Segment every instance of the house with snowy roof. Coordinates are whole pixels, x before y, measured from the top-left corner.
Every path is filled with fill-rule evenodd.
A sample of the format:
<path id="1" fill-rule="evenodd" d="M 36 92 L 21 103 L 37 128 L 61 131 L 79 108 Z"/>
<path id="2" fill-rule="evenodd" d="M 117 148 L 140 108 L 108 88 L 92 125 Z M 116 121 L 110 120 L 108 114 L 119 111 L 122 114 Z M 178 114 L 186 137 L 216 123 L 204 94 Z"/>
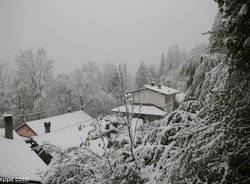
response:
<path id="1" fill-rule="evenodd" d="M 0 128 L 0 183 L 14 183 L 18 184 L 23 183 L 41 183 L 41 177 L 42 173 L 46 171 L 47 166 L 39 157 L 36 153 L 32 151 L 30 147 L 24 142 L 24 138 L 13 132 L 13 128 L 12 121 L 13 120 L 9 121 L 11 116 L 12 115 L 5 115 L 5 118 L 9 120 L 5 122 L 5 128 Z"/>
<path id="2" fill-rule="evenodd" d="M 30 138 L 26 142 L 31 144 L 31 147 L 34 143 L 36 145 L 51 144 L 65 149 L 70 147 L 79 146 L 86 141 L 89 131 L 93 130 L 94 126 L 90 126 L 96 121 L 93 118 L 83 111 L 77 111 L 51 117 L 37 120 L 24 123 L 20 126 L 16 128 L 16 133 L 23 137 Z M 91 150 L 97 154 L 101 155 L 103 151 L 102 146 L 102 139 L 97 139 L 90 142 L 88 146 Z M 51 158 L 46 159 L 42 158 L 41 159 L 48 163 L 50 162 Z"/>
<path id="3" fill-rule="evenodd" d="M 131 91 L 130 92 L 132 95 L 132 104 L 128 106 L 128 110 L 129 112 L 134 114 L 134 116 L 139 117 L 146 120 L 151 121 L 158 119 L 160 119 L 175 108 L 176 100 L 176 95 L 180 92 L 177 90 L 160 84 L 158 85 L 154 85 L 156 84 L 152 83 L 148 85 L 144 85 L 144 87 Z M 110 110 L 113 112 L 124 113 L 126 113 L 126 108 L 125 106 L 121 106 Z"/>
<path id="4" fill-rule="evenodd" d="M 66 149 L 70 147 L 78 147 L 85 143 L 89 135 L 90 130 L 91 131 L 95 129 L 94 128 L 91 123 L 95 123 L 95 120 L 90 121 L 86 122 L 88 123 L 80 123 L 61 129 L 59 129 L 49 133 L 36 136 L 32 137 L 39 145 L 46 144 L 52 144 L 61 148 Z M 94 140 L 89 141 L 87 145 L 88 149 L 101 156 L 103 153 L 103 144 L 102 139 L 99 138 Z M 104 144 L 108 144 L 107 143 L 106 139 L 104 139 L 106 143 Z"/>
<path id="5" fill-rule="evenodd" d="M 80 123 L 88 122 L 88 121 L 92 120 L 92 117 L 90 116 L 85 112 L 80 110 L 81 111 L 77 111 L 51 117 L 32 121 L 26 122 L 21 125 L 15 129 L 16 133 L 21 136 L 25 137 L 30 138 L 34 136 L 40 135 L 58 130 L 64 129 L 68 127 L 71 127 Z"/>

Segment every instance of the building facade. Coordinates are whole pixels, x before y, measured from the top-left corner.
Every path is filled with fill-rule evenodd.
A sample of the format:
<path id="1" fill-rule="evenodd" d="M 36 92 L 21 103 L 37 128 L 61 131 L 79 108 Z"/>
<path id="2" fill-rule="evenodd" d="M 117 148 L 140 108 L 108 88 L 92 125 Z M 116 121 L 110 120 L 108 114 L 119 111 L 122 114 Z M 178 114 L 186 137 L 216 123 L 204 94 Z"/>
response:
<path id="1" fill-rule="evenodd" d="M 132 113 L 137 117 L 141 117 L 147 119 L 148 121 L 152 121 L 158 119 L 160 119 L 170 112 L 175 109 L 176 100 L 176 96 L 179 92 L 178 90 L 167 87 L 163 85 L 156 85 L 152 84 L 146 85 L 142 88 L 137 89 L 129 92 L 132 94 L 133 101 L 131 109 L 131 113 Z M 126 108 L 123 106 L 121 106 L 110 110 L 114 112 L 119 112 L 126 113 Z"/>

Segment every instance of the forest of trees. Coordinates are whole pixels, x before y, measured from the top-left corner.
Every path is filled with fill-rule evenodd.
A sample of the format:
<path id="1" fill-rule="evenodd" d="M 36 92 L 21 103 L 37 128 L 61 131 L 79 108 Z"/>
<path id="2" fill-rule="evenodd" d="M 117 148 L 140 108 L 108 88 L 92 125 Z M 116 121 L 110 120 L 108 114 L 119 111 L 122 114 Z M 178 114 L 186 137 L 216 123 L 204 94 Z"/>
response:
<path id="1" fill-rule="evenodd" d="M 84 64 L 68 74 L 60 74 L 55 77 L 54 70 L 54 62 L 47 57 L 45 49 L 39 49 L 36 51 L 28 50 L 23 52 L 21 51 L 16 57 L 15 67 L 11 68 L 7 63 L 0 63 L 0 70 L 1 93 L 0 100 L 0 113 L 11 112 L 15 115 L 21 115 L 36 112 L 42 112 L 48 109 L 62 108 L 66 111 L 68 108 L 72 110 L 84 109 L 92 115 L 97 117 L 97 114 L 107 113 L 110 108 L 119 103 L 119 94 L 126 89 L 131 88 L 130 84 L 132 83 L 127 71 L 126 65 L 104 64 L 101 68 L 93 62 L 82 63 Z"/>
<path id="2" fill-rule="evenodd" d="M 169 47 L 166 53 L 163 53 L 161 59 L 154 65 L 147 65 L 142 61 L 135 75 L 128 71 L 126 64 L 117 64 L 107 63 L 100 66 L 93 62 L 85 62 L 73 71 L 69 71 L 68 74 L 54 74 L 54 67 L 55 61 L 50 60 L 45 51 L 42 47 L 36 51 L 32 50 L 21 51 L 16 55 L 15 66 L 11 66 L 6 62 L 0 62 L 0 94 L 0 114 L 7 112 L 11 112 L 16 116 L 23 116 L 16 122 L 21 122 L 25 120 L 35 119 L 66 112 L 68 110 L 74 110 L 83 109 L 94 117 L 108 113 L 111 108 L 121 103 L 121 95 L 127 91 L 136 88 L 140 88 L 151 82 L 164 84 L 177 89 L 182 90 L 184 80 L 179 77 L 179 71 L 187 56 L 200 53 L 207 53 L 204 49 L 205 44 L 199 45 L 192 49 L 190 53 L 186 54 L 176 45 Z M 37 113 L 31 116 L 25 114 L 31 113 Z"/>

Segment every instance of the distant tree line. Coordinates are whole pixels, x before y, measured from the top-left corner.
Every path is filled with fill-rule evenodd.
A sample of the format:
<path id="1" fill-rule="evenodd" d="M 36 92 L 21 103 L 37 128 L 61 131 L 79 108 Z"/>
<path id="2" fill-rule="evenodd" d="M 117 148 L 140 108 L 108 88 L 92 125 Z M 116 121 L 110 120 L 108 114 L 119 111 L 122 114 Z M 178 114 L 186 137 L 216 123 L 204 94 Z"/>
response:
<path id="1" fill-rule="evenodd" d="M 70 110 L 83 109 L 93 116 L 108 113 L 110 108 L 122 103 L 121 96 L 126 90 L 143 87 L 146 84 L 152 82 L 165 84 L 171 87 L 181 89 L 181 86 L 178 82 L 178 77 L 179 69 L 188 55 L 192 54 L 205 53 L 206 44 L 196 46 L 187 55 L 176 45 L 169 47 L 167 54 L 163 53 L 158 65 L 146 65 L 143 61 L 139 66 L 135 76 L 128 71 L 126 64 L 119 64 L 107 63 L 100 66 L 93 62 L 86 62 L 67 74 L 54 75 L 54 62 L 48 57 L 45 49 L 41 48 L 36 51 L 32 50 L 20 51 L 16 56 L 15 63 L 15 67 L 11 67 L 8 63 L 0 62 L 0 114 L 7 112 L 11 112 L 17 115 L 21 115 L 36 112 L 42 112 L 49 109 L 62 108 L 67 108 Z M 21 120 L 29 119 L 27 116 Z M 38 114 L 35 118 L 40 118 Z M 180 79 L 181 83 L 184 80 Z"/>

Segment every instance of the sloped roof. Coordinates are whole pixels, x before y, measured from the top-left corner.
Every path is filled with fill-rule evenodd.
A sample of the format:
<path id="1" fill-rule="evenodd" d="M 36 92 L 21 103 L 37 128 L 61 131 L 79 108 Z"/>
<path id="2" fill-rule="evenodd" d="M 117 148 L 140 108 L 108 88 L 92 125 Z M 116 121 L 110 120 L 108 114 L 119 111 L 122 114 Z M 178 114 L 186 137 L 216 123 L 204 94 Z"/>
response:
<path id="1" fill-rule="evenodd" d="M 78 123 L 87 121 L 92 119 L 86 112 L 82 111 L 76 111 L 74 112 L 73 112 L 61 115 L 51 117 L 37 120 L 28 122 L 26 123 L 37 135 L 44 134 L 45 132 L 44 122 L 51 122 L 51 131 L 54 131 L 63 128 L 71 126 Z"/>
<path id="2" fill-rule="evenodd" d="M 154 115 L 163 116 L 167 113 L 166 112 L 160 109 L 155 106 L 151 105 L 128 105 L 129 112 L 132 113 L 139 114 Z M 113 112 L 127 112 L 125 106 L 120 106 L 118 107 L 110 110 Z"/>
<path id="3" fill-rule="evenodd" d="M 179 91 L 175 89 L 167 87 L 163 85 L 159 85 L 161 86 L 159 89 L 158 85 L 153 85 L 155 86 L 149 85 L 144 85 L 144 87 L 134 90 L 130 91 L 131 93 L 147 89 L 160 93 L 164 95 L 168 95 L 175 94 L 179 93 Z"/>
<path id="4" fill-rule="evenodd" d="M 158 92 L 162 94 L 168 95 L 173 94 L 179 93 L 179 91 L 175 89 L 167 87 L 163 85 L 161 85 L 161 88 L 158 88 L 157 84 L 156 86 L 146 85 L 144 85 L 145 88 L 148 89 Z"/>
<path id="5" fill-rule="evenodd" d="M 94 120 L 83 123 L 76 124 L 72 126 L 56 130 L 52 132 L 46 134 L 35 136 L 33 138 L 38 144 L 49 143 L 63 148 L 67 148 L 76 146 L 80 146 L 81 143 L 85 141 L 88 135 L 89 131 L 93 129 L 94 128 L 91 124 Z M 101 139 L 97 139 L 97 140 L 90 141 L 90 143 L 89 148 L 97 154 L 102 154 L 103 152 Z M 81 130 L 79 130 L 79 126 L 82 126 Z"/>
<path id="6" fill-rule="evenodd" d="M 40 172 L 44 172 L 47 168 L 46 164 L 38 157 L 36 153 L 32 151 L 30 147 L 21 139 L 15 139 L 16 136 L 19 136 L 14 134 L 14 139 L 8 139 L 4 138 L 4 135 L 2 130 L 0 133 L 0 148 L 1 146 L 0 153 L 0 177 L 11 177 L 22 178 L 20 177 L 26 178 L 30 180 L 37 181 L 41 181 L 41 179 L 39 175 Z"/>

